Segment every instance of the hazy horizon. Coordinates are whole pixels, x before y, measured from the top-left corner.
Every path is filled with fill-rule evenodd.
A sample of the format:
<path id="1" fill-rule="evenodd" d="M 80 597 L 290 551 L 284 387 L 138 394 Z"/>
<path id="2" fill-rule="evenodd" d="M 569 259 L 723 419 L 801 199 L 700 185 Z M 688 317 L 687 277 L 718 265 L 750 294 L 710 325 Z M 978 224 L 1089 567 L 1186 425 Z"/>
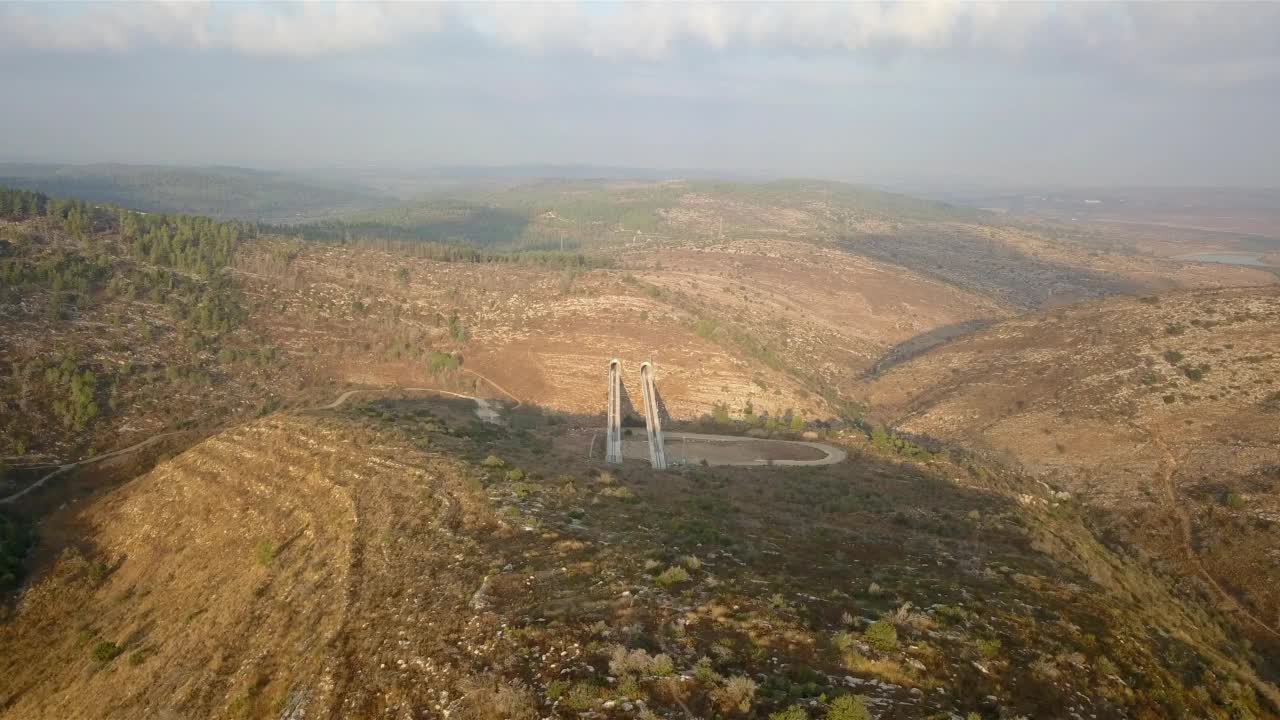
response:
<path id="1" fill-rule="evenodd" d="M 0 159 L 19 162 L 211 165 L 280 170 L 537 166 L 681 169 L 775 177 L 807 177 L 881 184 L 959 182 L 997 186 L 1280 186 L 1280 4 L 809 5 L 350 5 L 88 4 L 0 5 L 0 58 L 8 69 L 10 106 L 0 118 Z"/>

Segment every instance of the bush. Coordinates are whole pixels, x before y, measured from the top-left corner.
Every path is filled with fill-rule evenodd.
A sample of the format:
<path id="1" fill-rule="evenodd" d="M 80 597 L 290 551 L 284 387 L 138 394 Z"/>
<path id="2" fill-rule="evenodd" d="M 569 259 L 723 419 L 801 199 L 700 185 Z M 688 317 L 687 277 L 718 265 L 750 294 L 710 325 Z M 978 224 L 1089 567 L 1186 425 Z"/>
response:
<path id="1" fill-rule="evenodd" d="M 991 660 L 999 656 L 1002 649 L 1002 642 L 998 639 L 979 639 L 977 642 L 977 648 L 979 655 L 985 659 Z"/>
<path id="2" fill-rule="evenodd" d="M 628 651 L 625 646 L 617 645 L 612 648 L 608 665 L 610 673 L 616 676 L 620 676 L 632 674 L 649 674 L 653 661 L 644 649 L 637 649 Z"/>
<path id="3" fill-rule="evenodd" d="M 274 559 L 276 550 L 273 544 L 270 540 L 264 538 L 259 540 L 255 548 L 255 557 L 258 563 L 263 566 L 270 565 Z"/>
<path id="4" fill-rule="evenodd" d="M 578 682 L 571 686 L 561 699 L 560 707 L 574 712 L 590 710 L 595 707 L 599 694 L 599 689 L 591 684 L 583 682 Z"/>
<path id="5" fill-rule="evenodd" d="M 431 351 L 428 356 L 427 361 L 428 368 L 433 375 L 438 375 L 457 370 L 462 364 L 462 356 L 435 351 Z"/>
<path id="6" fill-rule="evenodd" d="M 603 496 L 616 498 L 625 501 L 636 501 L 636 494 L 628 487 L 624 486 L 617 486 L 613 487 L 606 487 L 599 492 Z"/>
<path id="7" fill-rule="evenodd" d="M 870 714 L 862 698 L 857 696 L 847 695 L 836 698 L 828 705 L 827 720 L 871 720 Z"/>
<path id="8" fill-rule="evenodd" d="M 832 645 L 842 654 L 846 654 L 856 650 L 858 642 L 856 636 L 848 632 L 838 632 L 832 638 Z"/>
<path id="9" fill-rule="evenodd" d="M 735 712 L 746 713 L 750 711 L 757 688 L 756 683 L 750 678 L 743 676 L 736 676 L 729 679 L 724 686 L 713 693 L 713 698 L 721 708 L 727 712 Z"/>
<path id="10" fill-rule="evenodd" d="M 505 682 L 492 675 L 486 674 L 471 678 L 463 683 L 462 688 L 464 694 L 460 717 L 464 720 L 535 720 L 539 717 L 537 698 L 523 682 Z"/>
<path id="11" fill-rule="evenodd" d="M 1184 359 L 1184 355 L 1177 351 L 1169 350 L 1163 353 L 1163 358 L 1171 365 L 1176 365 Z"/>
<path id="12" fill-rule="evenodd" d="M 661 677 L 673 676 L 675 672 L 675 667 L 674 662 L 671 657 L 665 654 L 660 654 L 653 657 L 650 670 L 651 674 Z"/>
<path id="13" fill-rule="evenodd" d="M 882 620 L 871 624 L 864 632 L 864 640 L 874 648 L 883 652 L 888 652 L 894 650 L 898 647 L 898 640 L 896 628 L 889 622 Z"/>
<path id="14" fill-rule="evenodd" d="M 565 694 L 570 687 L 568 681 L 562 680 L 555 680 L 548 684 L 545 692 L 547 699 L 553 702 L 557 700 Z"/>
<path id="15" fill-rule="evenodd" d="M 107 663 L 119 656 L 123 651 L 116 643 L 109 641 L 101 641 L 94 646 L 91 653 L 92 658 L 99 663 Z"/>
<path id="16" fill-rule="evenodd" d="M 794 705 L 786 709 L 769 715 L 769 720 L 808 720 L 808 716 L 805 710 L 800 705 Z"/>
<path id="17" fill-rule="evenodd" d="M 480 462 L 481 466 L 488 468 L 500 468 L 505 467 L 505 461 L 492 454 Z"/>
<path id="18" fill-rule="evenodd" d="M 693 675 L 698 681 L 708 685 L 712 685 L 721 682 L 723 678 L 714 670 L 711 659 L 704 656 L 697 661 L 693 668 Z"/>
<path id="19" fill-rule="evenodd" d="M 513 468 L 506 473 L 505 478 L 510 482 L 517 482 L 522 481 L 525 477 L 524 471 L 518 468 Z"/>
<path id="20" fill-rule="evenodd" d="M 685 568 L 678 566 L 671 566 L 656 577 L 655 581 L 664 588 L 669 588 L 674 585 L 688 581 L 691 578 Z"/>
<path id="21" fill-rule="evenodd" d="M 727 403 L 719 402 L 714 405 L 713 410 L 712 417 L 715 423 L 721 425 L 727 425 L 731 423 L 731 419 Z"/>

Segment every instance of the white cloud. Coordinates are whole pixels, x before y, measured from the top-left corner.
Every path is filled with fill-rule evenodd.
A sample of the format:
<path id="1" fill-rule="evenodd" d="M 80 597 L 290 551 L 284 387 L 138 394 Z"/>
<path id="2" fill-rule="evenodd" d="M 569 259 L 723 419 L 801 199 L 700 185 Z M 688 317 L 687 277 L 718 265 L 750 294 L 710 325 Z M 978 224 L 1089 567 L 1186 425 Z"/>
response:
<path id="1" fill-rule="evenodd" d="M 470 38 L 496 49 L 532 54 L 578 54 L 606 60 L 666 61 L 687 56 L 741 53 L 803 56 L 817 54 L 890 58 L 907 54 L 984 59 L 1005 63 L 1028 63 L 1088 71 L 1099 67 L 1196 82 L 1273 78 L 1280 55 L 1280 3 L 991 3 L 715 4 L 669 3 L 448 5 L 405 3 L 226 4 L 202 2 L 161 2 L 141 4 L 0 4 L 0 51 L 124 51 L 160 46 L 200 50 L 227 50 L 254 55 L 310 56 Z"/>

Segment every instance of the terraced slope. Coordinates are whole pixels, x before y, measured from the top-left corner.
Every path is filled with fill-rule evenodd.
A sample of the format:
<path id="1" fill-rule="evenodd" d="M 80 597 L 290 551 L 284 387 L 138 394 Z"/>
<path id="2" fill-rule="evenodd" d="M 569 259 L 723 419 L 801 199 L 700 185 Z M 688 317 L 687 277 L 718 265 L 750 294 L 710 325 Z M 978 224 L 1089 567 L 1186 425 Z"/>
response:
<path id="1" fill-rule="evenodd" d="M 341 410 L 271 417 L 207 440 L 136 480 L 47 521 L 78 524 L 83 534 L 22 595 L 0 627 L 0 718 L 279 717 L 513 718 L 671 715 L 765 717 L 795 704 L 821 710 L 824 700 L 845 696 L 889 719 L 936 714 L 1166 716 L 1184 712 L 1223 719 L 1239 709 L 1266 718 L 1266 686 L 1247 666 L 1248 651 L 1208 612 L 1092 540 L 1067 507 L 1015 476 L 987 468 L 909 466 L 858 452 L 845 463 L 817 468 L 691 469 L 655 474 L 638 461 L 606 473 L 557 448 L 555 420 L 521 422 L 521 431 L 473 424 L 468 404 L 401 399 L 345 405 Z M 1179 679 L 1199 673 L 1200 691 L 1183 690 Z"/>
<path id="2" fill-rule="evenodd" d="M 1280 289 L 1267 287 L 1188 292 L 1112 300 L 1006 321 L 920 355 L 868 383 L 865 398 L 897 429 L 994 452 L 1078 494 L 1091 504 L 1117 511 L 1107 522 L 1117 541 L 1138 543 L 1230 611 L 1274 658 L 1280 639 L 1280 500 Z"/>

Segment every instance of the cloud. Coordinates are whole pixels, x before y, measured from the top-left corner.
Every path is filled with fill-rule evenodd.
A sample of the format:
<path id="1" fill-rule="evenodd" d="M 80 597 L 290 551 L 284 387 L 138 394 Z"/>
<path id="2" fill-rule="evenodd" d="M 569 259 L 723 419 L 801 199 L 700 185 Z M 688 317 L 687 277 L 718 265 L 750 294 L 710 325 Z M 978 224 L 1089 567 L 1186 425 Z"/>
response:
<path id="1" fill-rule="evenodd" d="M 949 2 L 820 4 L 618 3 L 458 5 L 407 3 L 359 3 L 249 4 L 185 3 L 0 5 L 0 49 L 23 51 L 130 51 L 158 46 L 198 50 L 225 50 L 251 55 L 311 56 L 409 46 L 432 46 L 465 39 L 490 50 L 540 55 L 578 55 L 603 60 L 658 62 L 741 53 L 770 56 L 848 56 L 884 61 L 907 55 L 968 59 L 1088 72 L 1103 69 L 1196 83 L 1245 81 L 1275 77 L 1280 63 L 1280 3 L 953 3 Z"/>
<path id="2" fill-rule="evenodd" d="M 145 3 L 34 4 L 18 3 L 0 5 L 0 49 L 75 51 L 130 51 L 152 47 L 168 47 L 199 50 L 228 50 L 254 55 L 316 56 L 329 53 L 374 49 L 439 33 L 445 6 L 425 4 L 379 3 L 224 4 L 209 2 L 151 2 Z"/>

